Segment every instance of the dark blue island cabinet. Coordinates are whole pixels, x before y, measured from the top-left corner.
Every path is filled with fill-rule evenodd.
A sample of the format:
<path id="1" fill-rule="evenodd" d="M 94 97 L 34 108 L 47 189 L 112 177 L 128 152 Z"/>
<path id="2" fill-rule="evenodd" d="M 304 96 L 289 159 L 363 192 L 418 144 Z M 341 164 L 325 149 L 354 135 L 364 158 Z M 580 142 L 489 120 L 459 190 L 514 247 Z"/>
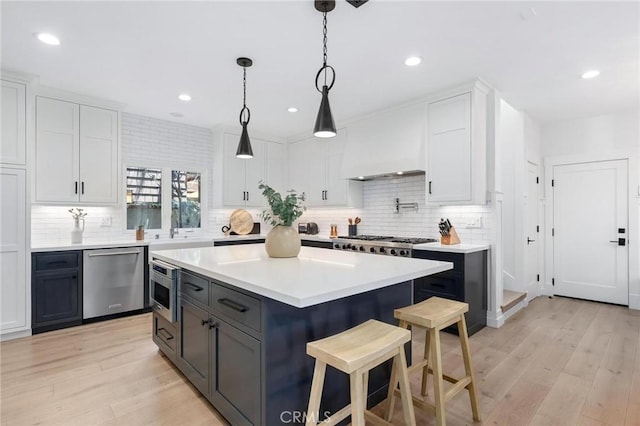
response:
<path id="1" fill-rule="evenodd" d="M 176 339 L 175 350 L 160 338 L 154 339 L 160 348 L 178 367 L 192 383 L 232 425 L 272 425 L 288 423 L 303 423 L 309 396 L 315 360 L 306 354 L 306 343 L 338 333 L 372 318 L 393 324 L 398 323 L 393 317 L 394 309 L 412 304 L 412 285 L 410 281 L 304 308 L 299 308 L 262 296 L 242 290 L 222 282 L 183 270 L 181 274 L 178 296 L 178 322 L 171 325 L 171 340 Z M 349 376 L 328 367 L 324 386 L 321 413 L 333 414 L 349 403 Z M 367 401 L 370 407 L 382 401 L 386 396 L 391 367 L 390 361 L 371 371 Z M 158 328 L 158 317 L 154 312 L 154 328 Z M 406 345 L 410 360 L 410 344 Z M 160 335 L 169 336 L 164 330 Z"/>

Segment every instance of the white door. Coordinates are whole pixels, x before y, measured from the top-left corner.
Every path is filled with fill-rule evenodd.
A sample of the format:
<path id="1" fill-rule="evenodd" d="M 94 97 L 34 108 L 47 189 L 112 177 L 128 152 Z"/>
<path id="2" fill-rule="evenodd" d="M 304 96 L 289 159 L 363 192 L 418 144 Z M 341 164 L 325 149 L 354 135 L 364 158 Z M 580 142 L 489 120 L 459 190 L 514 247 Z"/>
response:
<path id="1" fill-rule="evenodd" d="M 248 206 L 260 207 L 266 205 L 266 199 L 261 195 L 261 191 L 258 187 L 260 181 L 264 181 L 266 176 L 265 168 L 266 158 L 266 143 L 263 139 L 253 138 L 251 142 L 254 158 L 245 160 L 245 184 L 246 198 L 245 205 Z"/>
<path id="2" fill-rule="evenodd" d="M 241 159 L 236 157 L 237 148 L 240 137 L 239 135 L 224 133 L 224 139 L 223 156 L 224 154 L 223 167 L 224 174 L 223 179 L 223 191 L 224 205 L 229 206 L 244 206 L 246 201 L 245 182 L 245 164 L 254 159 Z"/>
<path id="3" fill-rule="evenodd" d="M 628 305 L 628 247 L 627 243 L 628 223 L 627 160 L 615 160 L 598 162 L 553 166 L 553 190 L 554 268 L 555 294 L 559 295 L 624 305 Z"/>
<path id="4" fill-rule="evenodd" d="M 16 169 L 0 169 L 0 194 L 2 206 L 2 214 L 0 218 L 0 230 L 2 237 L 0 241 L 0 277 L 1 281 L 0 296 L 0 333 L 17 331 L 28 328 L 26 297 L 27 284 L 26 279 L 26 198 L 25 171 Z"/>
<path id="5" fill-rule="evenodd" d="M 535 163 L 527 162 L 527 169 L 525 207 L 526 220 L 525 225 L 526 242 L 525 255 L 526 256 L 525 265 L 526 288 L 528 300 L 537 297 L 538 293 L 538 283 L 539 279 L 538 260 L 539 234 L 538 207 L 538 201 L 539 197 L 538 190 L 539 186 L 538 181 L 538 167 Z"/>
<path id="6" fill-rule="evenodd" d="M 36 192 L 36 201 L 43 202 L 78 202 L 80 189 L 79 174 L 79 104 L 38 97 L 36 105 L 36 164 L 35 168 Z"/>
<path id="7" fill-rule="evenodd" d="M 118 202 L 117 192 L 118 148 L 118 135 L 117 112 L 106 109 L 80 105 L 80 201 L 88 203 L 99 203 L 112 204 Z"/>
<path id="8" fill-rule="evenodd" d="M 22 165 L 26 165 L 26 139 L 25 135 L 26 111 L 25 101 L 26 97 L 26 89 L 25 85 L 3 80 L 1 82 L 1 126 L 0 163 Z"/>
<path id="9" fill-rule="evenodd" d="M 471 201 L 471 93 L 464 94 L 429 104 L 428 109 L 428 137 L 427 144 L 428 148 L 427 165 L 428 180 L 427 194 L 428 202 L 461 201 Z"/>

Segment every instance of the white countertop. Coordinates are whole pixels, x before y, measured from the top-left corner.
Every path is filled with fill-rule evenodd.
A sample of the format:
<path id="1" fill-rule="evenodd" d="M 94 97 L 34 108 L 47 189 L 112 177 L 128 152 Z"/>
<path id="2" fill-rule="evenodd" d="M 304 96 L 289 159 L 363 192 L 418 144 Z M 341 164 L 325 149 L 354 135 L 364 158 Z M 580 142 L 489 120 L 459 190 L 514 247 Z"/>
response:
<path id="1" fill-rule="evenodd" d="M 173 248 L 181 246 L 186 246 L 195 245 L 200 246 L 205 245 L 213 245 L 213 238 L 209 237 L 193 237 L 189 238 L 160 239 L 142 240 L 111 240 L 107 241 L 99 240 L 86 240 L 82 243 L 73 245 L 70 241 L 62 242 L 63 241 L 37 244 L 31 246 L 31 252 L 39 252 L 60 251 L 93 249 L 122 247 L 149 246 L 149 250 L 156 250 Z"/>
<path id="2" fill-rule="evenodd" d="M 338 299 L 452 269 L 453 263 L 418 259 L 399 258 L 390 256 L 377 256 L 311 247 L 302 247 L 298 257 L 294 258 L 280 259 L 268 258 L 263 244 L 240 245 L 156 251 L 151 256 L 172 264 L 221 281 L 251 292 L 300 308 Z"/>
<path id="3" fill-rule="evenodd" d="M 490 245 L 486 244 L 469 244 L 463 243 L 452 245 L 444 245 L 438 242 L 431 243 L 417 244 L 413 246 L 413 250 L 417 250 L 436 251 L 445 252 L 460 253 L 467 254 L 490 249 Z"/>

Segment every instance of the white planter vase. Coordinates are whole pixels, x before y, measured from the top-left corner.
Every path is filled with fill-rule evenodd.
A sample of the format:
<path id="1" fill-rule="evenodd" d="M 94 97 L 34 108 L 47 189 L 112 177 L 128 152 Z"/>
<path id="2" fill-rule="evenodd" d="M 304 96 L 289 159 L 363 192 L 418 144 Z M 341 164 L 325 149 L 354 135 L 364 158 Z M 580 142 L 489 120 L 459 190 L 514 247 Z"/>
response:
<path id="1" fill-rule="evenodd" d="M 301 243 L 297 230 L 290 226 L 286 226 L 278 225 L 271 230 L 267 235 L 265 241 L 265 248 L 269 257 L 278 258 L 287 258 L 296 257 L 300 251 Z"/>
<path id="2" fill-rule="evenodd" d="M 71 243 L 74 244 L 79 244 L 83 242 L 84 220 L 83 218 L 82 221 L 82 228 L 80 228 L 80 219 L 74 219 L 74 226 L 71 232 Z"/>

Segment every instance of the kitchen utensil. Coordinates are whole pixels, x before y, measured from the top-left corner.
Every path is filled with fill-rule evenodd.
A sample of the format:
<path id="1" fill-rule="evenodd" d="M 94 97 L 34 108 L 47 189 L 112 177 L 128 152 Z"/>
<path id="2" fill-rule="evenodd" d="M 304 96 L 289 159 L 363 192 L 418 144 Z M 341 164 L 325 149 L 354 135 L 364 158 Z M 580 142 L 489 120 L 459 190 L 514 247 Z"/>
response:
<path id="1" fill-rule="evenodd" d="M 361 222 L 361 218 L 357 217 L 356 216 L 354 223 L 356 225 L 360 223 Z"/>
<path id="2" fill-rule="evenodd" d="M 353 225 L 353 221 L 352 218 L 348 218 L 348 223 L 349 225 Z"/>

